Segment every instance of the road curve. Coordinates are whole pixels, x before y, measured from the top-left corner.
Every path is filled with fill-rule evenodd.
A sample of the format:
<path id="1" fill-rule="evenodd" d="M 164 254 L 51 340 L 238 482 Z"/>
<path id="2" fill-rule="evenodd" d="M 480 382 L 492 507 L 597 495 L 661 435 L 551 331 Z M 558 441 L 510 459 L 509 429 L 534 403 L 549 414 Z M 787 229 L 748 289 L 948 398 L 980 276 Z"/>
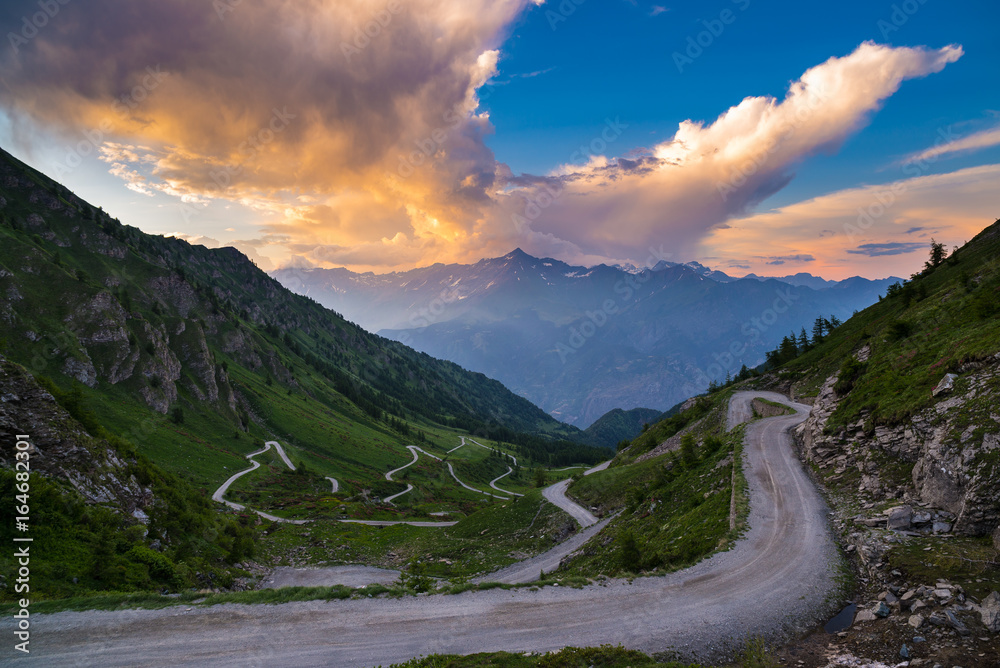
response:
<path id="1" fill-rule="evenodd" d="M 432 653 L 468 653 L 496 651 L 547 651 L 570 645 L 587 646 L 611 643 L 650 652 L 673 650 L 684 656 L 714 662 L 745 638 L 794 631 L 820 620 L 829 612 L 824 601 L 837 587 L 834 577 L 838 556 L 826 524 L 826 508 L 792 451 L 789 430 L 805 418 L 807 407 L 793 403 L 796 414 L 757 421 L 747 427 L 744 468 L 751 494 L 750 528 L 731 551 L 719 553 L 693 567 L 661 577 L 614 580 L 580 589 L 562 588 L 472 591 L 452 596 L 305 602 L 263 606 L 224 605 L 190 610 L 175 607 L 158 610 L 68 612 L 32 617 L 32 653 L 45 666 L 79 666 L 81 657 L 102 668 L 131 665 L 141 656 L 143 665 L 284 666 L 369 666 L 389 664 Z M 0 621 L 0 633 L 12 631 L 11 617 Z M 752 395 L 739 393 L 731 401 L 748 404 Z"/>
<path id="2" fill-rule="evenodd" d="M 331 482 L 332 489 L 330 493 L 337 493 L 339 490 L 339 485 L 338 481 L 334 478 L 330 477 L 324 478 Z"/>
<path id="3" fill-rule="evenodd" d="M 262 465 L 251 458 L 264 453 L 273 446 L 291 470 L 296 470 L 284 453 L 279 444 L 274 441 L 267 441 L 263 449 L 249 454 L 245 457 L 251 462 L 251 467 L 233 475 L 218 488 L 212 497 L 213 500 L 222 503 L 231 508 L 240 511 L 245 509 L 244 505 L 225 500 L 224 495 L 233 482 L 242 476 L 255 470 Z M 311 520 L 296 520 L 278 517 L 259 510 L 249 509 L 260 516 L 271 521 L 292 524 L 305 524 Z"/>
<path id="4" fill-rule="evenodd" d="M 513 468 L 509 466 L 508 471 L 489 482 L 489 486 L 494 489 L 501 492 L 514 496 L 523 497 L 524 495 L 522 494 L 503 489 L 498 487 L 495 483 L 513 472 Z"/>
<path id="5" fill-rule="evenodd" d="M 566 495 L 566 490 L 572 479 L 568 478 L 542 489 L 542 493 L 544 498 L 569 514 L 584 528 L 592 525 L 598 523 L 598 518 L 585 508 L 570 499 Z"/>
<path id="6" fill-rule="evenodd" d="M 537 581 L 542 573 L 550 573 L 556 570 L 563 558 L 580 548 L 609 523 L 613 517 L 609 517 L 588 527 L 543 553 L 491 573 L 473 578 L 473 583 L 496 582 L 508 584 L 517 584 Z"/>

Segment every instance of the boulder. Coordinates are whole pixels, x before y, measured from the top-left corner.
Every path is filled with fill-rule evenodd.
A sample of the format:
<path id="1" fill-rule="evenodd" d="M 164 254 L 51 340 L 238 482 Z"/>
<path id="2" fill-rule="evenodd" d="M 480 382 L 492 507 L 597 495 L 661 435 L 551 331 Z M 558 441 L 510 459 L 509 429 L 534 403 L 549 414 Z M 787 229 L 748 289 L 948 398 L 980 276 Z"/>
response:
<path id="1" fill-rule="evenodd" d="M 954 387 L 954 382 L 957 378 L 957 375 L 951 373 L 947 373 L 932 390 L 932 395 L 935 396 L 951 391 Z"/>
<path id="2" fill-rule="evenodd" d="M 890 510 L 888 515 L 887 528 L 891 530 L 905 530 L 910 528 L 912 517 L 912 507 L 908 505 L 903 505 Z"/>
<path id="3" fill-rule="evenodd" d="M 983 624 L 991 631 L 995 633 L 1000 631 L 1000 592 L 994 591 L 985 598 L 978 608 Z"/>
<path id="4" fill-rule="evenodd" d="M 942 533 L 949 533 L 953 527 L 950 523 L 937 521 L 932 524 L 932 529 L 935 534 Z"/>
<path id="5" fill-rule="evenodd" d="M 949 392 L 954 389 L 954 383 L 958 376 L 952 373 L 946 373 L 932 391 L 932 396 L 937 396 Z"/>

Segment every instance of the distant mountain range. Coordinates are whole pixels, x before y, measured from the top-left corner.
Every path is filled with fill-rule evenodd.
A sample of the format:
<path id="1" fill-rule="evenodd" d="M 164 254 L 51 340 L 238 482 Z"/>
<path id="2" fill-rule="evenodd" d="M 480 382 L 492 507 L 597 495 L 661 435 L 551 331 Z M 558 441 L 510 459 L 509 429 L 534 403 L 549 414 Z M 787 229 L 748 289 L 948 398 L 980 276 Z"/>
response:
<path id="1" fill-rule="evenodd" d="M 874 302 L 897 277 L 874 281 L 858 277 L 832 282 L 806 273 L 780 278 L 749 276 L 738 279 L 695 262 L 685 264 L 663 261 L 650 268 L 599 265 L 594 267 L 573 266 L 551 258 L 535 258 L 518 249 L 502 257 L 482 260 L 472 265 L 444 264 L 389 274 L 355 273 L 346 269 L 284 268 L 271 275 L 289 289 L 312 298 L 370 330 L 497 379 L 563 421 L 583 428 L 614 408 L 646 407 L 663 410 L 705 390 L 710 382 L 737 373 L 742 365 L 755 366 L 789 333 L 811 328 L 817 316 L 845 318 Z"/>

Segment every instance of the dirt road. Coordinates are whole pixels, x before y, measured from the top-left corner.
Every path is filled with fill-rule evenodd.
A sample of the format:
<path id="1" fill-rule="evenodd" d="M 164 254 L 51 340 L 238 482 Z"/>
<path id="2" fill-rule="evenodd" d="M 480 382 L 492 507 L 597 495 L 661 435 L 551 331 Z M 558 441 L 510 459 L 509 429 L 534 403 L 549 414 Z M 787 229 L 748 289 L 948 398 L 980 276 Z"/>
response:
<path id="1" fill-rule="evenodd" d="M 260 606 L 225 605 L 202 609 L 171 608 L 151 611 L 73 612 L 32 616 L 32 664 L 50 666 L 212 665 L 217 666 L 382 666 L 429 653 L 470 653 L 499 650 L 536 651 L 610 643 L 651 652 L 671 650 L 710 661 L 748 636 L 768 636 L 809 625 L 828 614 L 827 596 L 837 588 L 834 577 L 838 556 L 826 524 L 826 508 L 792 451 L 788 430 L 806 418 L 807 406 L 793 405 L 798 413 L 755 422 L 746 429 L 745 466 L 751 497 L 750 529 L 731 551 L 720 553 L 691 568 L 662 577 L 618 580 L 581 589 L 559 588 L 500 590 L 399 599 L 367 599 Z M 749 414 L 750 393 L 734 396 L 736 417 Z M 10 633 L 11 618 L 0 622 L 0 633 Z"/>

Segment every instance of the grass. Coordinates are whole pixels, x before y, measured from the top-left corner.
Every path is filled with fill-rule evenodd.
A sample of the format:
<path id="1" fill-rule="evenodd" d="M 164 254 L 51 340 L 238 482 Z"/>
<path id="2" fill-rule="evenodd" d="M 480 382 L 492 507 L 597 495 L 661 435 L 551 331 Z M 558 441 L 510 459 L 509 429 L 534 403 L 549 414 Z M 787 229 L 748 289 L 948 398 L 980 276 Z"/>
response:
<path id="1" fill-rule="evenodd" d="M 1000 230 L 1000 224 L 993 224 L 942 264 L 909 282 L 906 286 L 856 315 L 839 327 L 820 345 L 788 363 L 779 373 L 794 380 L 801 394 L 815 394 L 824 380 L 839 371 L 845 375 L 839 387 L 842 400 L 827 425 L 832 429 L 855 422 L 866 416 L 872 426 L 901 424 L 934 402 L 931 391 L 946 373 L 959 371 L 964 365 L 982 362 L 996 353 L 996 343 L 1000 338 Z M 870 352 L 867 363 L 853 363 L 849 360 L 866 345 Z"/>
<path id="2" fill-rule="evenodd" d="M 603 530 L 601 541 L 591 541 L 559 572 L 590 576 L 601 574 L 610 576 L 669 572 L 689 566 L 720 549 L 724 549 L 738 537 L 742 527 L 739 521 L 734 529 L 730 529 L 730 509 L 735 497 L 738 518 L 745 518 L 747 512 L 746 483 L 739 465 L 743 434 L 742 427 L 727 433 L 723 431 L 727 395 L 719 393 L 708 408 L 694 406 L 695 417 L 686 421 L 702 438 L 702 444 L 696 448 L 694 460 L 687 462 L 674 451 L 637 463 L 625 463 L 576 480 L 570 487 L 570 494 L 586 505 L 596 506 L 605 514 L 622 510 L 622 515 Z"/>

